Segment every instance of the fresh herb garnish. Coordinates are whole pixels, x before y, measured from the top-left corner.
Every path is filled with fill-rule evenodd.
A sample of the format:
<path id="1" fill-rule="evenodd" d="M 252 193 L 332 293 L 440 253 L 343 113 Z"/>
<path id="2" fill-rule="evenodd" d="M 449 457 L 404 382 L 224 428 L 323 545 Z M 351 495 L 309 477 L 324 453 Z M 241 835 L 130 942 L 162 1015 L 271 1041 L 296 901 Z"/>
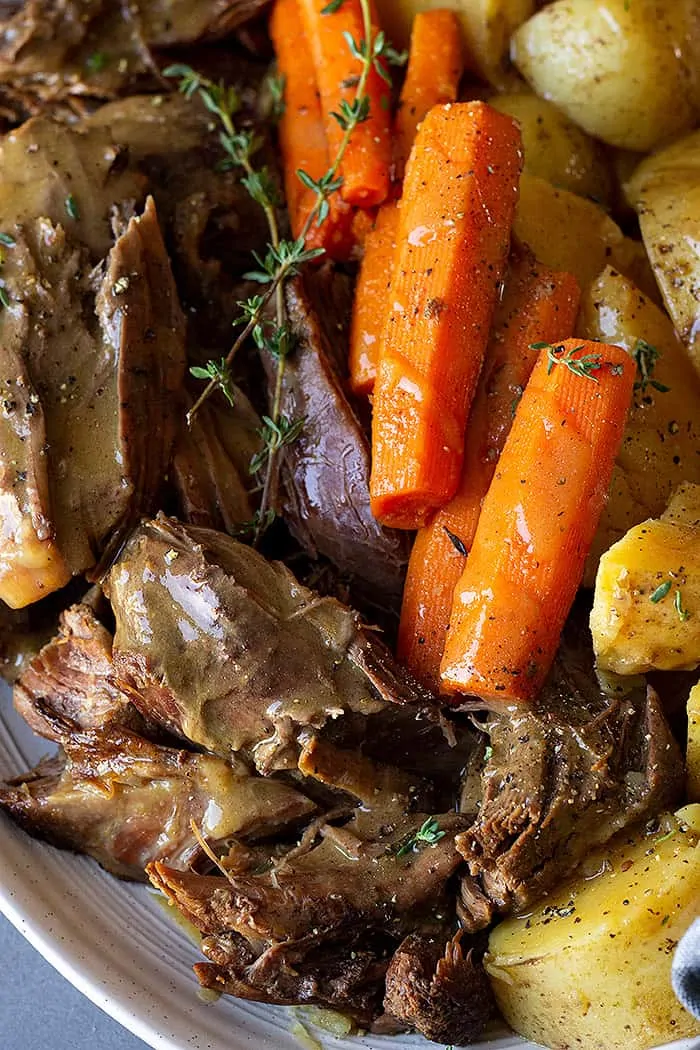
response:
<path id="1" fill-rule="evenodd" d="M 644 393 L 649 385 L 659 392 L 667 392 L 671 389 L 651 377 L 657 362 L 661 356 L 661 352 L 653 345 L 640 338 L 636 342 L 631 355 L 636 363 L 638 379 L 635 383 L 634 389 Z"/>
<path id="2" fill-rule="evenodd" d="M 682 596 L 680 588 L 677 588 L 675 593 L 674 604 L 675 609 L 681 622 L 685 622 L 689 619 L 690 615 L 689 611 L 683 607 L 682 600 Z"/>
<path id="3" fill-rule="evenodd" d="M 566 349 L 562 344 L 554 345 L 543 343 L 530 344 L 530 348 L 536 350 L 546 350 L 548 358 L 547 374 L 550 375 L 556 365 L 564 365 L 574 374 L 591 380 L 597 384 L 598 380 L 593 373 L 600 370 L 602 363 L 601 355 L 597 353 L 585 354 L 580 357 L 574 356 L 586 348 L 584 344 Z"/>
<path id="4" fill-rule="evenodd" d="M 668 594 L 671 588 L 672 583 L 669 579 L 658 586 L 650 596 L 650 601 L 655 604 L 656 604 L 663 600 Z"/>
<path id="5" fill-rule="evenodd" d="M 465 557 L 468 555 L 468 549 L 462 540 L 446 526 L 443 526 L 445 532 L 457 552 L 461 555 Z"/>
<path id="6" fill-rule="evenodd" d="M 104 70 L 107 65 L 108 61 L 106 54 L 102 52 L 93 52 L 87 59 L 85 63 L 87 70 L 91 73 L 98 73 Z"/>
<path id="7" fill-rule="evenodd" d="M 235 398 L 231 373 L 225 358 L 222 358 L 219 363 L 210 359 L 204 367 L 198 366 L 192 366 L 189 370 L 194 377 L 200 379 L 214 381 L 222 392 L 232 407 L 235 405 Z"/>
<path id="8" fill-rule="evenodd" d="M 485 761 L 489 761 L 493 755 L 493 748 L 490 744 L 485 747 L 484 753 L 484 757 Z"/>
<path id="9" fill-rule="evenodd" d="M 673 829 L 667 833 L 659 838 L 655 839 L 655 844 L 660 844 L 666 841 L 672 837 L 675 833 L 675 829 Z"/>
<path id="10" fill-rule="evenodd" d="M 15 246 L 16 242 L 14 238 L 10 235 L 6 233 L 0 232 L 0 244 L 9 247 Z"/>
<path id="11" fill-rule="evenodd" d="M 261 294 L 238 304 L 243 314 L 235 323 L 243 326 L 226 357 L 211 370 L 203 369 L 195 376 L 207 380 L 207 385 L 188 413 L 188 423 L 193 420 L 201 406 L 221 384 L 222 366 L 230 367 L 235 355 L 251 334 L 258 348 L 271 354 L 278 361 L 270 413 L 264 424 L 265 463 L 257 456 L 251 467 L 256 475 L 264 473 L 260 508 L 256 518 L 253 537 L 256 544 L 275 513 L 269 506 L 280 448 L 300 433 L 304 421 L 283 418 L 280 412 L 286 358 L 294 345 L 287 323 L 283 291 L 285 281 L 299 272 L 301 267 L 324 253 L 324 249 L 306 249 L 305 240 L 313 224 L 323 224 L 329 213 L 328 199 L 343 185 L 338 173 L 347 147 L 356 126 L 368 119 L 370 102 L 367 92 L 367 80 L 373 67 L 387 78 L 382 62 L 401 64 L 405 57 L 393 50 L 382 33 L 373 33 L 370 0 L 360 0 L 363 23 L 363 36 L 360 42 L 346 38 L 352 54 L 360 58 L 362 65 L 352 100 L 343 100 L 335 117 L 344 133 L 333 161 L 320 180 L 313 180 L 307 173 L 299 172 L 299 178 L 317 195 L 296 240 L 281 240 L 275 208 L 279 202 L 275 181 L 264 166 L 256 168 L 253 161 L 263 141 L 251 129 L 237 127 L 233 121 L 241 107 L 239 93 L 222 82 L 215 83 L 183 64 L 170 65 L 163 75 L 179 79 L 179 91 L 189 99 L 197 94 L 208 111 L 217 118 L 221 127 L 219 140 L 225 154 L 221 167 L 243 169 L 242 184 L 265 213 L 271 240 L 264 256 L 255 256 L 256 266 L 247 276 L 265 287 Z M 283 85 L 279 79 L 270 85 L 274 104 L 279 114 L 283 104 Z M 275 304 L 275 322 L 263 320 L 264 309 L 273 297 Z M 329 16 L 341 9 L 344 0 L 331 0 L 322 11 Z"/>
<path id="12" fill-rule="evenodd" d="M 440 829 L 438 821 L 433 818 L 428 818 L 423 824 L 418 831 L 407 840 L 398 850 L 396 856 L 400 857 L 415 851 L 419 844 L 434 845 L 447 834 Z"/>
<path id="13" fill-rule="evenodd" d="M 263 426 L 257 431 L 263 443 L 262 449 L 251 458 L 249 470 L 252 475 L 258 474 L 266 464 L 270 456 L 275 454 L 286 445 L 292 444 L 301 434 L 305 421 L 304 417 L 292 421 L 284 416 L 280 416 L 277 421 L 268 416 L 262 416 Z"/>
<path id="14" fill-rule="evenodd" d="M 68 216 L 73 220 L 79 220 L 80 216 L 79 208 L 73 194 L 69 194 L 65 201 L 65 209 Z"/>
<path id="15" fill-rule="evenodd" d="M 0 303 L 2 307 L 6 309 L 10 307 L 10 300 L 7 293 L 6 288 L 0 285 Z"/>

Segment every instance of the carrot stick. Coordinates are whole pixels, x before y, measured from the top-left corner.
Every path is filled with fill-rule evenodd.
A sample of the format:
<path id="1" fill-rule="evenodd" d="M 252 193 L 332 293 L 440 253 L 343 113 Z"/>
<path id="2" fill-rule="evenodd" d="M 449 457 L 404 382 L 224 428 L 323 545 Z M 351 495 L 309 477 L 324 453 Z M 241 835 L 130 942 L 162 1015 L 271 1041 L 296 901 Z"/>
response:
<path id="1" fill-rule="evenodd" d="M 442 688 L 509 703 L 526 703 L 536 696 L 552 664 L 562 629 L 582 577 L 584 564 L 609 488 L 614 462 L 620 445 L 635 378 L 635 362 L 621 347 L 570 340 L 542 351 L 519 405 L 493 480 L 485 498 L 474 539 L 455 593 L 441 669 Z"/>
<path id="2" fill-rule="evenodd" d="M 299 0 L 276 0 L 270 21 L 270 32 L 277 59 L 278 72 L 284 77 L 285 108 L 278 127 L 279 143 L 282 156 L 285 193 L 293 235 L 297 238 L 316 203 L 316 193 L 302 182 L 297 173 L 304 170 L 315 182 L 319 180 L 330 166 L 330 157 L 310 47 L 303 30 Z M 346 261 L 354 245 L 351 230 L 353 209 L 334 192 L 329 199 L 329 215 L 320 227 L 314 221 L 305 240 L 308 248 L 323 247 L 330 257 Z"/>
<path id="3" fill-rule="evenodd" d="M 403 178 L 407 161 L 420 123 L 434 105 L 456 101 L 463 70 L 463 55 L 460 24 L 454 12 L 445 8 L 416 13 L 411 32 L 408 65 L 394 125 L 393 175 L 399 183 Z"/>
<path id="4" fill-rule="evenodd" d="M 407 169 L 389 298 L 389 312 L 382 336 L 374 402 L 371 496 L 373 515 L 385 524 L 409 529 L 424 526 L 432 510 L 445 504 L 455 493 L 461 472 L 467 415 L 479 375 L 499 284 L 505 265 L 521 164 L 520 136 L 515 122 L 481 102 L 434 107 L 420 126 Z"/>
<path id="5" fill-rule="evenodd" d="M 352 55 L 346 34 L 358 45 L 364 40 L 361 0 L 345 0 L 338 10 L 323 14 L 328 0 L 300 0 L 302 21 L 311 49 L 321 100 L 330 152 L 335 157 L 345 133 L 333 114 L 339 113 L 343 101 L 352 102 L 355 97 L 356 85 L 363 66 L 362 61 Z M 344 201 L 357 206 L 368 207 L 379 204 L 388 196 L 391 157 L 390 116 L 390 88 L 373 66 L 367 79 L 366 91 L 369 101 L 369 118 L 355 128 L 345 153 L 340 171 L 343 182 L 340 192 Z"/>
<path id="6" fill-rule="evenodd" d="M 372 391 L 376 377 L 379 344 L 386 315 L 386 308 L 391 280 L 392 265 L 399 222 L 399 208 L 397 202 L 385 202 L 379 211 L 375 225 L 365 238 L 364 254 L 357 282 L 354 301 L 350 341 L 350 384 L 353 392 L 359 395 L 369 395 Z"/>
<path id="7" fill-rule="evenodd" d="M 538 340 L 550 343 L 568 338 L 572 334 L 578 310 L 580 294 L 576 279 L 568 273 L 553 273 L 537 263 L 529 252 L 512 256 L 502 301 L 496 309 L 493 328 L 467 426 L 462 476 L 456 495 L 417 535 L 409 563 L 404 592 L 398 642 L 398 655 L 420 681 L 435 692 L 440 690 L 440 668 L 451 611 L 454 590 L 464 569 L 465 558 L 474 538 L 484 496 L 488 490 L 514 416 L 514 410 L 538 357 L 529 347 Z"/>

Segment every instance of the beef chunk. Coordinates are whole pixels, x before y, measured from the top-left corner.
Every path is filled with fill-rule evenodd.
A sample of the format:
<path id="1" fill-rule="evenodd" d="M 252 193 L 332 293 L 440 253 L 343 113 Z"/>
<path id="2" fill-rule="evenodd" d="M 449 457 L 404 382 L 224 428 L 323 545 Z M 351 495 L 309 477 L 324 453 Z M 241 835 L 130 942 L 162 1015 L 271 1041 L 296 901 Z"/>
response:
<path id="1" fill-rule="evenodd" d="M 8 138 L 0 154 L 0 172 L 8 177 L 0 191 L 0 226 L 15 242 L 4 250 L 3 280 L 9 305 L 0 316 L 0 386 L 4 392 L 0 417 L 0 522 L 0 597 L 13 607 L 21 607 L 64 585 L 70 577 L 93 566 L 116 528 L 126 526 L 154 505 L 170 458 L 178 391 L 184 374 L 184 325 L 154 207 L 149 199 L 141 216 L 131 218 L 109 253 L 113 237 L 109 222 L 113 201 L 140 192 L 141 178 L 112 172 L 117 150 L 103 132 L 59 132 L 49 120 L 35 120 Z M 93 267 L 109 252 L 103 271 Z"/>
<path id="2" fill-rule="evenodd" d="M 119 681 L 130 691 L 145 717 L 224 757 L 235 751 L 250 752 L 259 771 L 296 767 L 299 750 L 298 733 L 302 727 L 320 728 L 353 712 L 365 716 L 382 711 L 389 704 L 415 704 L 415 717 L 425 717 L 432 700 L 394 661 L 377 635 L 364 629 L 357 615 L 333 599 L 320 598 L 300 585 L 283 565 L 269 563 L 255 551 L 219 533 L 161 519 L 141 525 L 123 551 L 109 576 L 108 591 L 116 619 L 114 661 Z"/>
<path id="3" fill-rule="evenodd" d="M 282 411 L 289 418 L 306 420 L 300 437 L 285 449 L 283 464 L 283 514 L 293 534 L 309 553 L 326 555 L 338 568 L 370 586 L 375 601 L 391 601 L 400 597 L 410 544 L 408 534 L 382 528 L 371 514 L 369 499 L 370 457 L 368 439 L 335 371 L 333 351 L 300 279 L 287 286 L 287 310 L 297 341 L 295 351 L 287 362 L 283 378 Z M 269 364 L 270 382 L 274 382 L 274 363 Z"/>
<path id="4" fill-rule="evenodd" d="M 65 730 L 62 752 L 26 775 L 0 787 L 0 806 L 31 834 L 60 847 L 90 854 L 109 871 L 126 878 L 143 878 L 146 865 L 162 858 L 175 868 L 191 865 L 200 855 L 200 846 L 191 826 L 191 820 L 213 844 L 225 844 L 232 836 L 270 836 L 309 817 L 314 809 L 313 803 L 287 784 L 253 775 L 240 759 L 231 764 L 215 757 L 157 746 L 123 727 L 111 726 L 102 730 Z"/>
<path id="5" fill-rule="evenodd" d="M 130 0 L 26 0 L 14 4 L 4 3 L 0 12 L 0 96 L 10 122 L 18 122 L 43 110 L 74 120 L 100 101 L 136 91 L 162 88 L 163 82 L 151 50 L 222 37 L 264 9 L 268 0 L 141 0 L 140 4 Z"/>
<path id="6" fill-rule="evenodd" d="M 14 700 L 16 709 L 35 732 L 44 737 L 60 741 L 65 737 L 65 721 L 82 729 L 97 729 L 111 723 L 140 727 L 141 720 L 129 699 L 115 684 L 112 660 L 112 637 L 88 605 L 80 604 L 69 608 L 61 615 L 58 635 L 46 644 L 29 664 L 15 685 Z"/>
<path id="7" fill-rule="evenodd" d="M 487 923 L 493 911 L 522 910 L 580 863 L 590 850 L 608 841 L 619 830 L 676 804 L 683 790 L 683 762 L 653 689 L 631 686 L 626 694 L 612 698 L 600 692 L 591 673 L 571 647 L 565 646 L 537 703 L 530 709 L 493 714 L 488 721 L 492 752 L 483 773 L 483 801 L 476 821 L 457 841 L 474 881 L 465 883 L 461 904 L 462 919 L 475 929 Z"/>
<path id="8" fill-rule="evenodd" d="M 213 399 L 203 405 L 189 425 L 184 414 L 174 451 L 171 475 L 178 494 L 182 519 L 189 523 L 235 534 L 237 528 L 252 520 L 257 501 L 249 468 L 253 457 L 259 452 L 261 444 L 258 432 L 260 420 L 252 406 L 240 389 L 235 389 L 234 406 L 219 407 Z"/>
<path id="9" fill-rule="evenodd" d="M 419 1032 L 431 1041 L 461 1045 L 472 1044 L 495 1012 L 495 1004 L 489 982 L 481 964 L 473 953 L 463 947 L 464 935 L 461 930 L 446 944 L 418 934 L 410 934 L 401 944 L 392 958 L 386 976 L 385 1010 L 392 1018 Z"/>

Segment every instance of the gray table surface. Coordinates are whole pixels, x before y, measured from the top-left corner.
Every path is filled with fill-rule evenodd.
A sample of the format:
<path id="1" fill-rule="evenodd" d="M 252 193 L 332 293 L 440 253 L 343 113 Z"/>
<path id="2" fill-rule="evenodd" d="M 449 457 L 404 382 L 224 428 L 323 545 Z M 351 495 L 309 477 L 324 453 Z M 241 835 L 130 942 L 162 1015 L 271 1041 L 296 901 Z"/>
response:
<path id="1" fill-rule="evenodd" d="M 96 1007 L 53 969 L 4 918 L 0 915 L 0 957 L 3 973 L 0 983 L 0 1050 L 144 1050 L 145 1044 Z"/>

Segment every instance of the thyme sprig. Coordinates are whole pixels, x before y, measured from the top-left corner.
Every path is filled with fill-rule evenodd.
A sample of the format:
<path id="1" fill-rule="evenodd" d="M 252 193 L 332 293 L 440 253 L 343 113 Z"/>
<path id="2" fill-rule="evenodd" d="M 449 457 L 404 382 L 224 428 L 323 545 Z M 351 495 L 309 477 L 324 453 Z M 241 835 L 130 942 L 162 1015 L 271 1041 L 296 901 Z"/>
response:
<path id="1" fill-rule="evenodd" d="M 642 393 L 646 392 L 648 385 L 659 392 L 669 392 L 670 388 L 652 377 L 657 362 L 662 355 L 657 348 L 643 339 L 639 338 L 632 351 L 632 356 L 636 363 L 638 379 L 635 383 L 634 388 Z"/>
<path id="2" fill-rule="evenodd" d="M 353 80 L 354 94 L 351 99 L 343 99 L 333 116 L 344 132 L 334 159 L 326 172 L 317 180 L 301 169 L 296 173 L 304 185 L 315 193 L 315 200 L 296 239 L 286 241 L 280 237 L 276 211 L 279 201 L 275 183 L 266 167 L 254 167 L 254 158 L 263 142 L 251 129 L 236 128 L 234 120 L 241 107 L 240 96 L 234 88 L 207 79 L 186 65 L 174 64 L 164 71 L 166 76 L 178 78 L 180 91 L 188 98 L 198 95 L 208 111 L 217 118 L 221 126 L 219 139 L 225 154 L 222 166 L 243 168 L 242 183 L 253 200 L 264 210 L 270 234 L 270 242 L 264 256 L 255 255 L 256 268 L 246 273 L 246 277 L 264 286 L 262 293 L 240 303 L 241 315 L 235 322 L 241 329 L 226 357 L 192 373 L 198 378 L 207 379 L 207 384 L 188 413 L 188 424 L 217 387 L 223 389 L 222 380 L 229 382 L 232 361 L 241 346 L 251 335 L 258 349 L 269 352 L 277 363 L 270 416 L 264 417 L 260 434 L 264 446 L 250 464 L 251 474 L 263 476 L 261 502 L 254 524 L 254 543 L 270 523 L 269 503 L 279 451 L 298 437 L 303 428 L 304 420 L 289 420 L 281 414 L 281 404 L 285 363 L 294 346 L 294 339 L 286 320 L 283 289 L 285 281 L 298 274 L 306 263 L 324 254 L 323 248 L 306 248 L 306 238 L 314 223 L 319 226 L 329 217 L 329 198 L 342 187 L 340 168 L 354 130 L 369 118 L 370 110 L 367 82 L 372 68 L 390 83 L 387 65 L 402 65 L 407 56 L 394 50 L 381 31 L 373 35 L 369 0 L 360 0 L 363 26 L 361 40 L 357 41 L 348 33 L 345 38 L 351 53 L 363 64 L 359 76 Z M 283 113 L 283 80 L 268 81 L 276 117 Z M 322 12 L 329 15 L 340 10 L 345 0 L 330 0 Z M 275 298 L 274 324 L 264 318 L 267 304 Z"/>
<path id="3" fill-rule="evenodd" d="M 579 357 L 574 356 L 586 347 L 582 345 L 565 349 L 564 345 L 553 345 L 545 343 L 533 343 L 530 348 L 536 350 L 546 350 L 548 359 L 547 375 L 551 374 L 555 366 L 563 365 L 575 375 L 589 379 L 598 384 L 598 380 L 593 373 L 600 370 L 602 366 L 602 359 L 599 353 L 585 354 Z"/>
<path id="4" fill-rule="evenodd" d="M 438 821 L 433 818 L 427 818 L 418 831 L 413 834 L 398 850 L 395 856 L 399 857 L 404 856 L 411 852 L 415 852 L 417 847 L 422 844 L 429 845 L 434 845 L 444 837 L 446 832 L 440 829 Z"/>

